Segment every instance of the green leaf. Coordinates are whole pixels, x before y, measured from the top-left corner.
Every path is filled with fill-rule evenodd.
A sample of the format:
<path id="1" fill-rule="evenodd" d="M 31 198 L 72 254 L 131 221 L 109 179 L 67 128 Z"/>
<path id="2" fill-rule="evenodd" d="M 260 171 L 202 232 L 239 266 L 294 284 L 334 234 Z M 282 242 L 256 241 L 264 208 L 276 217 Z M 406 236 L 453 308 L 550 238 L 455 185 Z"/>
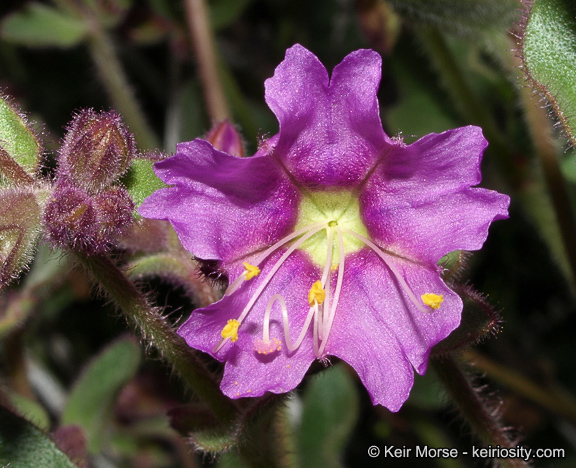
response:
<path id="1" fill-rule="evenodd" d="M 0 37 L 7 41 L 20 45 L 35 47 L 71 47 L 79 44 L 89 34 L 89 25 L 78 18 L 69 15 L 49 6 L 34 2 L 27 4 L 24 8 L 6 16 L 0 24 Z"/>
<path id="2" fill-rule="evenodd" d="M 533 86 L 545 95 L 565 129 L 573 145 L 576 145 L 576 3 L 572 0 L 536 0 L 531 9 L 525 27 L 522 43 L 522 50 L 526 73 Z"/>
<path id="3" fill-rule="evenodd" d="M 77 468 L 64 453 L 60 451 L 51 439 L 31 423 L 0 406 L 0 466 L 4 467 L 25 468 L 34 468 L 38 467 L 49 468 Z"/>
<path id="4" fill-rule="evenodd" d="M 310 382 L 303 398 L 303 409 L 301 425 L 297 434 L 297 445 L 302 468 L 311 467 L 339 468 L 343 466 L 340 460 L 346 441 L 358 418 L 359 402 L 355 387 L 349 374 L 343 365 L 338 365 L 332 369 L 321 373 Z"/>
<path id="5" fill-rule="evenodd" d="M 40 429 L 46 431 L 50 430 L 50 419 L 48 414 L 44 407 L 34 399 L 28 398 L 14 392 L 7 392 L 7 396 L 10 403 L 17 411 L 19 414 L 24 415 L 26 419 L 35 425 Z"/>
<path id="6" fill-rule="evenodd" d="M 27 124 L 24 116 L 9 101 L 6 97 L 0 95 L 0 171 L 2 175 L 12 182 L 32 182 L 30 174 L 33 174 L 38 165 L 40 156 L 42 152 L 42 148 L 40 143 Z"/>
<path id="7" fill-rule="evenodd" d="M 140 363 L 141 353 L 140 348 L 136 342 L 131 339 L 123 339 L 114 343 L 98 355 L 90 364 L 72 390 L 63 413 L 61 421 L 63 425 L 74 424 L 81 426 L 86 431 L 89 453 L 96 453 L 100 451 L 104 443 L 105 429 L 107 427 L 114 401 L 120 389 L 134 377 Z"/>
<path id="8" fill-rule="evenodd" d="M 133 160 L 124 182 L 136 206 L 140 206 L 144 199 L 150 195 L 155 191 L 166 186 L 155 174 L 153 170 L 154 161 L 147 159 L 138 159 Z"/>

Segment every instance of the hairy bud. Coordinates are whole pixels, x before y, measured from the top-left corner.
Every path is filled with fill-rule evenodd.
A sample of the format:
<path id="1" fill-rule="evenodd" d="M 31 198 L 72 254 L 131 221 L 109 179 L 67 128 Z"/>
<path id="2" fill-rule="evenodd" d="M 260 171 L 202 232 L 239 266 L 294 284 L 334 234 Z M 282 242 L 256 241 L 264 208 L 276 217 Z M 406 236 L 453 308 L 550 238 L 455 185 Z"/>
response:
<path id="1" fill-rule="evenodd" d="M 119 179 L 122 174 L 128 169 L 130 162 L 135 154 L 135 146 L 133 135 L 128 131 L 121 118 L 115 111 L 97 113 L 91 109 L 86 109 L 79 112 L 70 124 L 59 154 L 57 179 L 85 189 L 91 192 L 101 191 Z"/>
<path id="2" fill-rule="evenodd" d="M 115 240 L 132 221 L 132 213 L 134 206 L 126 190 L 120 187 L 112 187 L 96 195 L 91 195 L 81 188 L 61 185 L 56 189 L 51 200 L 46 208 L 44 219 L 47 233 L 51 242 L 58 246 L 88 253 L 97 253 L 106 251 Z"/>

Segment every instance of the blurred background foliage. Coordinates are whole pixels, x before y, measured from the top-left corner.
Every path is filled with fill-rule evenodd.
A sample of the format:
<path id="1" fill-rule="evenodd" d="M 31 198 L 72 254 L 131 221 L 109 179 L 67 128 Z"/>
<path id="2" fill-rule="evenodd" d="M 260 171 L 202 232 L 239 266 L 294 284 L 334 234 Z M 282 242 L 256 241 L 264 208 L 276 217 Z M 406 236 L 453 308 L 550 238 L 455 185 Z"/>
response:
<path id="1" fill-rule="evenodd" d="M 536 466 L 572 467 L 576 464 L 576 374 L 573 361 L 576 330 L 573 221 L 576 169 L 568 127 L 553 128 L 554 110 L 534 90 L 537 77 L 526 74 L 526 58 L 518 52 L 526 25 L 527 6 L 515 0 L 208 0 L 209 21 L 216 45 L 216 63 L 231 119 L 241 129 L 249 154 L 255 150 L 260 137 L 277 133 L 277 123 L 264 102 L 263 84 L 294 43 L 300 43 L 315 53 L 329 70 L 356 48 L 374 48 L 384 57 L 383 74 L 379 97 L 385 131 L 412 141 L 428 133 L 470 124 L 481 125 L 490 144 L 483 163 L 483 186 L 512 195 L 511 219 L 495 223 L 484 249 L 468 257 L 460 282 L 473 284 L 502 315 L 501 327 L 480 344 L 459 354 L 484 398 L 517 436 L 518 443 L 533 448 L 564 448 L 566 458 L 535 461 Z M 79 466 L 112 467 L 243 467 L 248 461 L 223 435 L 196 432 L 188 442 L 175 429 L 187 430 L 186 418 L 202 419 L 202 408 L 182 409 L 191 395 L 151 348 L 137 345 L 132 328 L 102 295 L 94 294 L 87 274 L 72 266 L 72 258 L 40 244 L 32 269 L 0 297 L 0 400 L 36 424 L 32 426 L 9 413 L 0 415 L 0 465 L 18 455 L 19 466 L 68 466 L 52 441 Z M 215 116 L 207 107 L 184 0 L 92 0 L 2 1 L 0 8 L 0 89 L 24 110 L 44 145 L 43 174 L 49 178 L 54 166 L 54 153 L 74 112 L 82 108 L 117 109 L 134 132 L 140 149 L 173 152 L 177 143 L 205 135 Z M 422 466 L 422 460 L 370 458 L 366 450 L 372 445 L 455 447 L 465 451 L 478 443 L 439 386 L 433 370 L 417 379 L 409 401 L 397 414 L 373 405 L 351 368 L 341 364 L 309 378 L 287 401 L 278 421 L 290 462 L 306 467 Z M 199 301 L 189 289 L 157 277 L 142 284 L 172 323 L 178 323 Z M 485 466 L 486 461 L 463 458 L 427 460 L 425 465 L 450 468 Z M 561 82 L 548 98 L 561 95 L 566 83 Z M 116 66 L 124 72 L 119 82 L 111 78 Z M 194 446 L 225 454 L 200 454 Z M 10 442 L 14 430 L 27 436 Z M 51 461 L 38 465 L 41 455 Z"/>

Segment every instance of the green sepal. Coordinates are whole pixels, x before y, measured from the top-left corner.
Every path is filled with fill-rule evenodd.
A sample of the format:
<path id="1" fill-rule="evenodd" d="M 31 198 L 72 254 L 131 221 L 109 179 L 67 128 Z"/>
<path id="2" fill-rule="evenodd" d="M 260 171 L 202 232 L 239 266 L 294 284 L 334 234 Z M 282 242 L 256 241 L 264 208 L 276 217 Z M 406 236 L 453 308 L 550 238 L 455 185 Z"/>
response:
<path id="1" fill-rule="evenodd" d="M 438 264 L 442 269 L 442 277 L 445 282 L 453 281 L 453 280 L 457 279 L 459 275 L 466 266 L 467 259 L 470 256 L 469 252 L 457 250 L 450 253 L 441 258 L 438 262 Z"/>
<path id="2" fill-rule="evenodd" d="M 301 467 L 342 467 L 341 459 L 346 442 L 358 419 L 359 413 L 359 399 L 356 388 L 346 366 L 341 364 L 331 369 L 321 373 L 311 379 L 306 389 L 303 399 L 302 421 L 297 431 L 297 451 Z"/>
<path id="3" fill-rule="evenodd" d="M 238 431 L 229 426 L 221 426 L 223 425 L 194 432 L 189 435 L 188 442 L 197 450 L 199 450 L 205 453 L 214 454 L 222 453 L 227 451 L 238 445 Z"/>
<path id="4" fill-rule="evenodd" d="M 59 449 L 54 442 L 39 429 L 31 423 L 13 413 L 0 405 L 0 466 L 4 467 L 25 468 L 77 468 L 75 464 Z"/>
<path id="5" fill-rule="evenodd" d="M 467 346 L 478 342 L 489 335 L 497 332 L 501 321 L 500 316 L 487 299 L 468 285 L 453 285 L 450 287 L 462 298 L 464 306 L 460 325 L 445 339 L 432 348 L 431 357 L 444 356 L 456 351 L 460 350 Z"/>
<path id="6" fill-rule="evenodd" d="M 134 339 L 125 338 L 115 342 L 99 354 L 87 367 L 73 388 L 62 415 L 61 424 L 66 425 L 74 424 L 83 428 L 86 433 L 89 453 L 98 453 L 104 445 L 106 428 L 109 427 L 109 421 L 115 399 L 121 388 L 133 378 L 140 364 L 141 356 L 141 349 Z"/>
<path id="7" fill-rule="evenodd" d="M 0 287 L 4 286 L 15 280 L 28 265 L 32 258 L 41 229 L 42 219 L 42 206 L 47 193 L 47 189 L 37 188 L 27 185 L 11 187 L 0 189 Z"/>
<path id="8" fill-rule="evenodd" d="M 42 151 L 42 147 L 38 139 L 27 123 L 24 115 L 10 101 L 8 97 L 0 95 L 0 181 L 2 185 L 6 181 L 10 183 L 29 183 L 33 182 L 32 176 L 37 169 Z"/>
<path id="9" fill-rule="evenodd" d="M 530 10 L 527 20 L 523 26 L 521 49 L 525 72 L 533 87 L 545 95 L 563 126 L 573 145 L 576 145 L 576 4 L 571 0 L 535 0 Z"/>
<path id="10" fill-rule="evenodd" d="M 53 7 L 33 2 L 27 4 L 21 9 L 6 16 L 0 24 L 0 36 L 5 40 L 14 44 L 35 47 L 57 47 L 66 48 L 75 46 L 81 43 L 89 33 L 90 27 L 88 23 L 77 17 L 72 16 Z"/>
<path id="11" fill-rule="evenodd" d="M 136 159 L 133 160 L 129 170 L 123 181 L 130 194 L 133 201 L 137 207 L 141 205 L 144 200 L 155 191 L 162 188 L 167 187 L 156 175 L 153 169 L 154 161 L 150 159 Z"/>

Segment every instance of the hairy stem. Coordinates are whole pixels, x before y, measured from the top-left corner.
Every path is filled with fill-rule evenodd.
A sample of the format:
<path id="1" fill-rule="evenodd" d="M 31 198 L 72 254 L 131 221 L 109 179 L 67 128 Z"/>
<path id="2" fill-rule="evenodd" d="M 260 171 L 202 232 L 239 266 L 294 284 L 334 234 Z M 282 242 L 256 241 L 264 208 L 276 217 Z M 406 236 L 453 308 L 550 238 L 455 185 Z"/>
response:
<path id="1" fill-rule="evenodd" d="M 511 448 L 517 445 L 510 438 L 494 414 L 486 405 L 478 393 L 472 386 L 470 382 L 458 364 L 450 357 L 430 360 L 434 369 L 454 403 L 481 440 L 487 445 Z M 516 458 L 498 460 L 503 466 L 514 468 L 528 467 L 529 465 L 521 459 Z"/>
<path id="2" fill-rule="evenodd" d="M 556 385 L 552 386 L 548 385 L 544 386 L 537 383 L 518 372 L 489 359 L 476 351 L 469 350 L 464 353 L 464 358 L 468 361 L 473 363 L 478 370 L 485 372 L 487 376 L 509 389 L 526 398 L 557 414 L 570 420 L 576 425 L 576 403 L 568 392 Z"/>
<path id="3" fill-rule="evenodd" d="M 109 296 L 119 307 L 129 322 L 137 328 L 144 339 L 157 348 L 160 353 L 180 375 L 183 380 L 211 409 L 222 421 L 231 421 L 237 415 L 237 409 L 233 402 L 222 394 L 215 380 L 200 361 L 197 356 L 185 342 L 183 338 L 176 334 L 161 314 L 151 306 L 143 295 L 113 263 L 106 255 L 87 255 L 78 253 L 77 256 L 80 261 L 93 275 Z"/>
<path id="4" fill-rule="evenodd" d="M 240 456 L 250 467 L 288 468 L 294 466 L 293 447 L 290 447 L 290 436 L 288 432 L 284 403 L 286 398 L 282 395 L 268 395 L 259 400 L 247 413 L 244 423 L 244 432 L 243 441 L 239 446 Z"/>
<path id="5" fill-rule="evenodd" d="M 213 36 L 210 26 L 207 7 L 204 0 L 185 0 L 186 16 L 198 65 L 200 77 L 204 92 L 208 113 L 212 121 L 218 122 L 229 118 L 229 112 L 224 92 L 218 71 L 216 54 Z"/>

